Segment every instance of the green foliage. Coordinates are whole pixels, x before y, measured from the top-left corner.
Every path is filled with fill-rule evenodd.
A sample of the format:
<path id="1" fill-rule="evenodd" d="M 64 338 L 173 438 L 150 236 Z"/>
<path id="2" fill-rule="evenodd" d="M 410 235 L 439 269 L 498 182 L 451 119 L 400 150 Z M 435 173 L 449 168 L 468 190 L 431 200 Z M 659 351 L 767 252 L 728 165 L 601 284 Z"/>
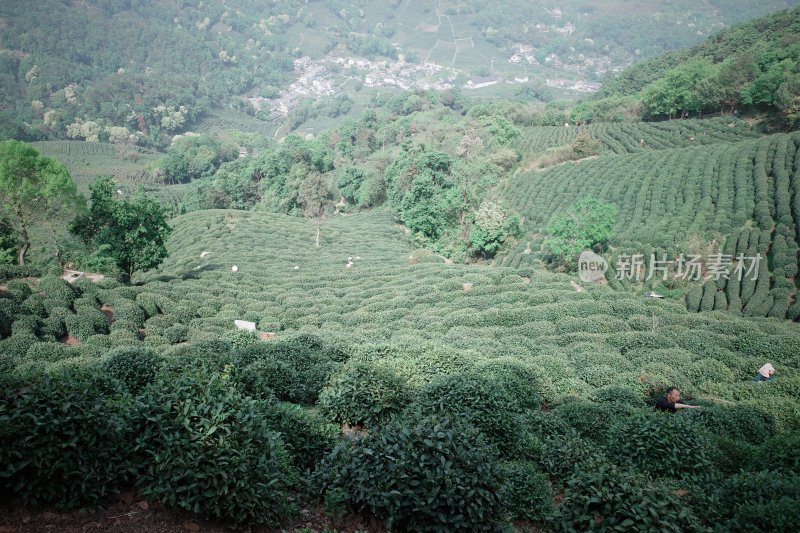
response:
<path id="1" fill-rule="evenodd" d="M 299 336 L 289 339 L 249 345 L 239 350 L 236 366 L 244 370 L 236 376 L 244 385 L 246 391 L 257 396 L 270 395 L 273 391 L 278 399 L 297 403 L 314 404 L 328 379 L 340 365 L 337 354 L 321 344 L 319 339 L 312 337 Z"/>
<path id="2" fill-rule="evenodd" d="M 522 451 L 526 435 L 521 426 L 520 412 L 521 407 L 507 389 L 498 386 L 491 378 L 475 373 L 464 373 L 437 378 L 423 388 L 409 408 L 409 413 L 420 416 L 435 415 L 464 421 L 478 429 L 489 443 L 497 447 L 497 450 L 506 455 L 514 455 Z"/>
<path id="3" fill-rule="evenodd" d="M 157 498 L 166 505 L 195 512 L 212 519 L 226 519 L 237 523 L 248 522 L 276 525 L 295 510 L 288 497 L 297 477 L 278 433 L 272 430 L 264 413 L 268 406 L 240 394 L 225 374 L 198 375 L 190 372 L 174 380 L 153 382 L 142 397 L 144 426 L 136 446 L 149 465 L 140 479 L 143 494 Z"/>
<path id="4" fill-rule="evenodd" d="M 521 233 L 520 220 L 518 216 L 509 216 L 504 213 L 500 205 L 495 202 L 484 202 L 476 214 L 474 223 L 470 232 L 470 241 L 474 253 L 481 256 L 491 257 L 495 255 L 502 245 L 508 239 L 518 237 Z"/>
<path id="5" fill-rule="evenodd" d="M 547 227 L 548 238 L 546 244 L 552 262 L 560 263 L 575 267 L 577 256 L 582 251 L 588 249 L 602 250 L 606 247 L 613 236 L 613 228 L 617 219 L 617 206 L 605 203 L 593 197 L 585 197 L 577 202 L 567 213 L 553 217 Z"/>
<path id="6" fill-rule="evenodd" d="M 157 352 L 149 348 L 134 346 L 116 348 L 108 352 L 105 357 L 104 368 L 108 375 L 116 379 L 123 384 L 126 390 L 133 395 L 137 394 L 153 381 L 163 361 L 163 357 Z"/>
<path id="7" fill-rule="evenodd" d="M 720 515 L 720 527 L 730 530 L 771 531 L 791 531 L 800 519 L 800 479 L 796 473 L 780 472 L 766 470 L 758 472 L 745 472 L 728 478 L 717 490 L 714 496 L 715 509 Z"/>
<path id="8" fill-rule="evenodd" d="M 56 224 L 60 216 L 82 208 L 81 199 L 67 169 L 55 159 L 39 155 L 35 149 L 23 142 L 10 140 L 0 142 L 0 209 L 5 216 L 0 220 L 13 232 L 21 243 L 18 255 L 19 265 L 24 265 L 27 252 L 31 245 L 31 232 L 36 224 Z"/>
<path id="9" fill-rule="evenodd" d="M 689 507 L 675 495 L 675 487 L 659 482 L 649 480 L 640 474 L 608 465 L 594 465 L 589 468 L 577 468 L 567 483 L 563 501 L 555 518 L 556 531 L 650 531 L 654 530 L 678 532 L 690 530 L 702 530 L 702 524 Z"/>
<path id="10" fill-rule="evenodd" d="M 158 202 L 146 196 L 142 189 L 130 199 L 115 200 L 115 188 L 111 176 L 97 178 L 92 189 L 92 204 L 88 215 L 78 217 L 70 228 L 72 232 L 95 246 L 98 250 L 109 256 L 124 275 L 129 279 L 136 270 L 146 270 L 158 266 L 168 254 L 164 243 L 172 230 L 167 223 L 165 210 Z"/>
<path id="11" fill-rule="evenodd" d="M 381 365 L 351 362 L 342 367 L 338 372 L 331 377 L 330 381 L 320 394 L 318 403 L 323 413 L 336 422 L 354 425 L 364 425 L 371 428 L 379 426 L 401 411 L 410 400 L 410 395 L 406 384 L 403 379 L 390 369 Z"/>
<path id="12" fill-rule="evenodd" d="M 99 373 L 70 372 L 50 377 L 43 376 L 17 392 L 8 389 L 0 407 L 0 478 L 4 487 L 21 497 L 24 502 L 35 505 L 52 504 L 68 507 L 97 505 L 116 493 L 132 472 L 133 414 L 131 401 L 123 395 L 117 382 Z"/>
<path id="13" fill-rule="evenodd" d="M 535 463 L 527 461 L 510 461 L 501 463 L 502 478 L 505 484 L 504 501 L 512 519 L 530 520 L 539 523 L 548 523 L 555 510 L 553 503 L 553 492 L 547 477 L 538 467 Z"/>
<path id="14" fill-rule="evenodd" d="M 478 433 L 468 425 L 435 416 L 415 420 L 409 419 L 398 420 L 378 430 L 339 445 L 328 458 L 320 475 L 324 489 L 344 489 L 351 505 L 358 509 L 367 509 L 383 520 L 390 529 L 422 531 L 459 530 L 495 530 L 502 520 L 504 510 L 501 495 L 501 470 L 496 460 L 486 449 Z"/>
<path id="15" fill-rule="evenodd" d="M 270 427 L 279 433 L 293 465 L 300 473 L 307 473 L 313 471 L 326 455 L 331 452 L 336 444 L 339 433 L 339 427 L 326 421 L 317 413 L 312 410 L 286 402 L 279 402 L 272 405 L 265 411 L 265 415 L 269 422 Z"/>
<path id="16" fill-rule="evenodd" d="M 623 464 L 627 463 L 634 467 L 654 474 L 678 478 L 702 476 L 707 474 L 709 463 L 709 444 L 706 434 L 688 418 L 667 413 L 644 413 L 617 420 L 609 430 L 608 442 L 609 452 Z"/>
<path id="17" fill-rule="evenodd" d="M 571 146 L 571 149 L 575 158 L 578 159 L 598 155 L 600 143 L 594 139 L 586 131 L 582 131 L 577 134 Z"/>

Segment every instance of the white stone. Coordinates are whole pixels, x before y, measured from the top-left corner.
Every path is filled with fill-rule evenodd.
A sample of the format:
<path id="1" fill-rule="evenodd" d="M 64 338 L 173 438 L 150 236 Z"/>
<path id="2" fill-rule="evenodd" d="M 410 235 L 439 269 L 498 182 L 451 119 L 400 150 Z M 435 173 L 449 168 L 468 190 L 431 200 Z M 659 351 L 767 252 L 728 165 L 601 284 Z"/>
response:
<path id="1" fill-rule="evenodd" d="M 208 251 L 203 251 L 200 255 L 201 258 L 203 258 L 210 254 L 212 252 Z"/>
<path id="2" fill-rule="evenodd" d="M 252 331 L 256 331 L 256 324 L 253 322 L 242 320 L 235 320 L 234 322 L 236 326 L 239 330 Z"/>
<path id="3" fill-rule="evenodd" d="M 236 272 L 238 272 L 238 266 L 234 265 L 233 265 L 231 269 L 231 271 L 235 273 Z"/>
<path id="4" fill-rule="evenodd" d="M 300 268 L 300 267 L 296 265 L 292 268 L 294 268 L 294 270 L 299 270 Z"/>

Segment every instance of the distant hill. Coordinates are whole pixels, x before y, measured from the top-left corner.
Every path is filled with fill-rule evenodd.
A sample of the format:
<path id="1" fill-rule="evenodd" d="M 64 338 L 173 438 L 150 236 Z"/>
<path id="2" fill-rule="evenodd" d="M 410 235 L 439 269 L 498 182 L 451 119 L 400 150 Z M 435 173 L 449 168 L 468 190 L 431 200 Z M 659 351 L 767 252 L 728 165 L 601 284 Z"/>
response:
<path id="1" fill-rule="evenodd" d="M 707 113 L 733 113 L 741 110 L 777 112 L 781 125 L 793 129 L 800 127 L 800 9 L 795 8 L 753 20 L 719 32 L 701 43 L 685 50 L 676 51 L 643 61 L 606 80 L 594 99 L 588 102 L 575 114 L 578 120 L 610 120 L 622 107 L 641 105 L 641 114 L 646 118 L 682 117 Z"/>
<path id="2" fill-rule="evenodd" d="M 469 76 L 493 74 L 504 80 L 529 80 L 532 85 L 562 91 L 572 88 L 591 89 L 605 72 L 617 70 L 641 58 L 690 45 L 726 25 L 797 4 L 796 0 L 775 0 L 755 4 L 742 0 L 726 2 L 724 8 L 716 2 L 602 2 L 591 6 L 579 0 L 562 1 L 557 8 L 546 2 L 441 1 L 438 6 L 419 0 L 327 0 L 299 4 L 285 0 L 230 0 L 226 3 L 131 0 L 89 0 L 82 2 L 43 0 L 35 3 L 3 2 L 0 11 L 0 138 L 68 138 L 94 140 L 119 139 L 125 129 L 142 143 L 159 144 L 165 136 L 188 129 L 211 110 L 230 107 L 253 114 L 259 113 L 244 97 L 282 100 L 289 108 L 305 97 L 319 98 L 308 84 L 305 89 L 289 90 L 289 84 L 309 73 L 292 62 L 299 58 L 322 60 L 328 53 L 342 60 L 338 63 L 330 61 L 315 65 L 324 67 L 327 92 L 352 96 L 364 85 L 385 89 L 463 86 Z M 355 57 L 387 60 L 390 65 L 369 70 L 344 60 Z M 260 116 L 267 126 L 275 115 L 271 102 L 265 105 Z M 432 64 L 429 69 L 403 67 L 402 58 L 410 65 Z M 507 87 L 504 81 L 490 90 Z"/>

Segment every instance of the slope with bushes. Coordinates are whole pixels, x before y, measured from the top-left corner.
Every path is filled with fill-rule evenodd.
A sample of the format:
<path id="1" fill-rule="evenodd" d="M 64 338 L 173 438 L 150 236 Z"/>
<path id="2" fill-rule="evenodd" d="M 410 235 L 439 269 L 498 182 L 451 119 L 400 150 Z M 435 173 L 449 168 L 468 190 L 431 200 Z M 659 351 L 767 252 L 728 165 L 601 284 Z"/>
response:
<path id="1" fill-rule="evenodd" d="M 132 286 L 82 280 L 71 286 L 57 278 L 9 282 L 0 296 L 3 400 L 0 407 L 3 488 L 31 503 L 92 504 L 135 483 L 150 498 L 218 520 L 284 524 L 297 512 L 296 504 L 321 498 L 332 513 L 369 511 L 395 530 L 490 529 L 519 518 L 553 530 L 622 527 L 687 529 L 748 527 L 758 515 L 760 527 L 781 528 L 798 508 L 798 466 L 793 459 L 800 413 L 796 390 L 800 372 L 800 335 L 792 323 L 719 313 L 693 314 L 674 302 L 651 300 L 599 285 L 576 292 L 568 275 L 498 267 L 447 264 L 439 257 L 413 252 L 386 213 L 335 216 L 322 223 L 322 247 L 315 248 L 313 224 L 298 218 L 242 211 L 200 211 L 177 218 L 169 244 L 171 255 L 159 271 L 135 278 Z M 652 412 L 652 400 L 672 384 L 705 409 L 671 416 Z M 776 383 L 752 383 L 753 373 L 767 360 L 779 370 Z M 743 469 L 750 476 L 771 478 L 771 485 L 749 484 L 745 494 L 732 491 Z M 235 328 L 238 319 L 251 320 L 269 339 Z M 776 503 L 789 515 L 765 512 Z M 62 345 L 65 334 L 80 341 Z"/>
<path id="2" fill-rule="evenodd" d="M 799 135 L 794 133 L 771 135 L 759 139 L 674 149 L 642 150 L 626 155 L 609 155 L 576 164 L 558 166 L 541 172 L 520 173 L 509 180 L 505 187 L 505 194 L 510 205 L 526 216 L 525 226 L 527 235 L 514 250 L 501 259 L 500 264 L 514 266 L 531 264 L 539 255 L 531 252 L 534 243 L 541 245 L 544 230 L 552 217 L 583 197 L 592 196 L 617 206 L 619 214 L 609 256 L 613 267 L 619 254 L 643 254 L 648 267 L 651 253 L 675 259 L 679 254 L 700 256 L 707 262 L 720 253 L 735 259 L 740 253 L 749 258 L 760 254 L 766 260 L 761 263 L 757 284 L 748 275 L 742 279 L 713 279 L 704 285 L 682 286 L 692 295 L 687 301 L 691 310 L 728 310 L 753 316 L 773 316 L 797 319 L 800 308 L 796 296 L 797 251 L 799 242 L 800 214 L 797 209 L 800 187 L 796 178 Z"/>

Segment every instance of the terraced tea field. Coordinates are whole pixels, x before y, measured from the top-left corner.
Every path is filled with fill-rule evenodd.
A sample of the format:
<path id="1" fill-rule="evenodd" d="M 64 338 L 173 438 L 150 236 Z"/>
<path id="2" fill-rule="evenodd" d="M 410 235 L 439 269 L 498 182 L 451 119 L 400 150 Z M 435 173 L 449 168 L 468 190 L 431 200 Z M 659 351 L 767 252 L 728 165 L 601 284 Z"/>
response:
<path id="1" fill-rule="evenodd" d="M 32 144 L 41 154 L 55 158 L 62 162 L 68 169 L 80 192 L 88 195 L 88 187 L 98 175 L 112 175 L 119 184 L 132 189 L 151 182 L 150 174 L 146 167 L 162 156 L 153 151 L 134 146 L 126 150 L 126 155 L 117 150 L 113 144 L 96 142 L 76 141 L 40 141 Z"/>
<path id="2" fill-rule="evenodd" d="M 525 253 L 529 243 L 535 252 L 541 244 L 540 235 L 552 217 L 588 195 L 618 206 L 619 214 L 612 246 L 616 252 L 643 253 L 648 259 L 651 252 L 668 253 L 672 258 L 678 253 L 700 253 L 706 256 L 716 252 L 768 256 L 771 277 L 767 276 L 747 314 L 797 318 L 800 308 L 794 301 L 798 243 L 800 239 L 800 133 L 772 135 L 756 139 L 699 146 L 645 150 L 623 155 L 607 155 L 588 161 L 564 164 L 539 172 L 519 173 L 505 184 L 505 196 L 510 205 L 524 215 L 528 234 L 513 251 L 499 260 L 499 264 L 515 267 L 532 264 L 536 254 Z M 713 309 L 741 311 L 746 308 L 754 289 L 739 287 L 738 280 L 714 289 L 706 298 Z M 727 295 L 713 303 L 717 289 Z M 704 246 L 715 242 L 711 249 Z"/>
<path id="3" fill-rule="evenodd" d="M 619 154 L 634 153 L 675 148 L 681 148 L 739 141 L 760 136 L 747 122 L 729 117 L 717 117 L 703 120 L 697 119 L 657 122 L 644 122 L 629 124 L 607 123 L 595 123 L 584 126 L 540 126 L 526 129 L 517 147 L 523 155 L 522 169 L 527 168 L 534 159 L 551 149 L 571 144 L 577 134 L 581 132 L 587 132 L 601 143 L 600 154 Z"/>
<path id="4" fill-rule="evenodd" d="M 279 480 L 301 479 L 313 490 L 328 491 L 351 486 L 350 476 L 370 475 L 366 487 L 395 483 L 397 468 L 427 479 L 418 490 L 437 492 L 455 472 L 469 486 L 507 487 L 515 499 L 503 504 L 489 502 L 493 522 L 524 515 L 546 525 L 559 517 L 572 522 L 588 495 L 581 488 L 598 464 L 606 465 L 613 480 L 626 480 L 625 499 L 647 491 L 673 495 L 676 487 L 691 487 L 692 495 L 678 517 L 673 507 L 649 511 L 648 518 L 662 524 L 737 523 L 749 517 L 738 510 L 748 500 L 737 491 L 750 475 L 770 476 L 791 505 L 796 479 L 788 456 L 800 419 L 796 390 L 800 379 L 800 332 L 794 323 L 776 319 L 736 317 L 728 313 L 690 313 L 681 303 L 655 300 L 605 286 L 580 286 L 573 277 L 537 269 L 448 264 L 440 257 L 412 250 L 404 233 L 387 211 L 335 217 L 323 222 L 321 248 L 314 247 L 314 224 L 301 218 L 255 212 L 211 209 L 176 217 L 168 247 L 171 255 L 158 271 L 137 275 L 132 286 L 79 280 L 72 289 L 56 277 L 42 278 L 32 292 L 16 282 L 0 295 L 0 331 L 11 335 L 0 341 L 0 376 L 23 392 L 55 384 L 42 403 L 55 394 L 67 395 L 76 407 L 87 404 L 125 418 L 126 427 L 148 429 L 101 442 L 137 467 L 147 491 L 159 491 L 170 465 L 166 457 L 200 456 L 210 465 L 232 460 L 238 464 L 276 456 L 258 447 L 277 442 L 288 451 L 277 470 L 251 468 L 237 476 L 236 484 L 266 478 L 302 500 Z M 651 402 L 669 386 L 676 386 L 703 409 L 673 417 L 652 412 Z M 169 492 L 180 489 L 189 501 L 203 501 L 211 493 L 188 486 L 208 472 L 180 467 L 181 475 L 168 482 Z M 198 503 L 202 515 L 240 520 L 240 497 L 231 497 L 225 480 L 213 499 L 229 506 L 217 516 Z M 9 413 L 34 450 L 49 450 L 22 414 L 29 408 L 26 402 Z M 779 370 L 778 381 L 768 384 L 753 383 L 753 373 L 768 360 Z M 351 495 L 382 519 L 394 517 L 370 496 Z M 256 442 L 245 424 L 261 419 L 266 440 L 244 447 L 237 442 Z M 477 453 L 486 474 L 475 480 L 463 454 Z M 115 470 L 97 481 L 118 488 L 126 475 Z M 285 523 L 296 510 L 287 510 L 258 519 Z M 236 330 L 235 320 L 252 321 L 261 335 Z M 406 491 L 385 497 L 402 502 L 418 492 Z M 66 465 L 90 460 L 76 452 L 64 460 Z M 678 438 L 682 446 L 675 452 L 663 442 Z M 553 504 L 555 490 L 564 491 L 565 502 Z M 426 524 L 433 518 L 424 513 L 410 522 Z M 776 472 L 761 472 L 766 455 Z M 615 504 L 608 516 L 629 516 Z M 407 443 L 398 457 L 393 438 Z M 88 439 L 85 422 L 75 438 Z M 429 452 L 436 464 L 419 466 Z M 714 489 L 703 488 L 703 479 L 714 479 Z M 37 480 L 37 470 L 17 470 Z M 430 445 L 452 433 L 454 440 Z M 650 443 L 639 449 L 625 441 Z M 700 519 L 712 504 L 713 517 Z M 265 502 L 262 513 L 275 513 Z M 103 417 L 91 421 L 104 427 Z"/>

